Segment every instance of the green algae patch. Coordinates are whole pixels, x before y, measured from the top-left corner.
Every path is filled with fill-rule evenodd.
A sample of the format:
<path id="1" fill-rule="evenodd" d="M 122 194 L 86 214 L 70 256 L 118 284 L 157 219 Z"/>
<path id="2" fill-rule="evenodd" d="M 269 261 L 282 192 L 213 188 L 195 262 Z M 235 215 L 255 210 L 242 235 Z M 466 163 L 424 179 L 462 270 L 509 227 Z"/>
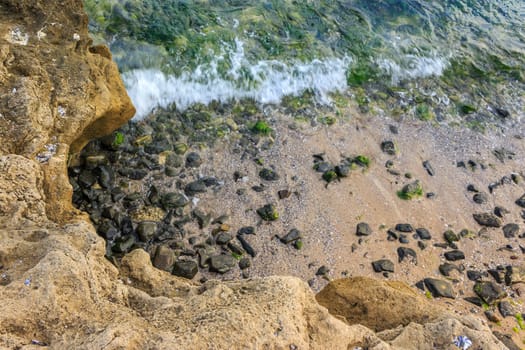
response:
<path id="1" fill-rule="evenodd" d="M 321 124 L 325 125 L 330 126 L 335 124 L 337 120 L 335 117 L 331 116 L 326 116 L 322 117 L 319 117 L 318 120 Z"/>
<path id="2" fill-rule="evenodd" d="M 431 107 L 427 104 L 421 103 L 416 106 L 416 115 L 418 119 L 425 121 L 429 121 L 433 119 L 434 118 L 434 114 L 431 109 Z"/>
<path id="3" fill-rule="evenodd" d="M 365 168 L 369 168 L 371 162 L 369 158 L 363 155 L 357 155 L 352 161 L 352 163 L 354 163 L 360 166 Z"/>
<path id="4" fill-rule="evenodd" d="M 370 64 L 366 63 L 362 63 L 351 68 L 348 72 L 347 77 L 347 81 L 348 85 L 356 87 L 357 86 L 361 86 L 376 79 L 379 75 L 377 69 Z"/>
<path id="5" fill-rule="evenodd" d="M 251 131 L 256 134 L 259 134 L 267 136 L 268 135 L 272 132 L 272 130 L 266 121 L 259 120 L 252 126 Z"/>

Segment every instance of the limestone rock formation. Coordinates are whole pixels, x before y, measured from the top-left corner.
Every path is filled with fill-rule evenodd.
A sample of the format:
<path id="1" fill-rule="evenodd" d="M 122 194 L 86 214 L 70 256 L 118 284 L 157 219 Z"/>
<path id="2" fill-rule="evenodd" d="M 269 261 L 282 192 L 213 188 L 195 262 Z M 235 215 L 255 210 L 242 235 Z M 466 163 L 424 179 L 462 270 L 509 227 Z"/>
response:
<path id="1" fill-rule="evenodd" d="M 466 336 L 473 341 L 473 348 L 486 349 L 498 349 L 504 347 L 491 332 L 487 325 L 477 318 L 470 316 L 457 316 L 431 302 L 404 283 L 395 281 L 379 281 L 364 277 L 357 277 L 331 281 L 316 297 L 317 301 L 328 309 L 330 313 L 350 325 L 359 324 L 366 326 L 375 331 L 378 338 L 387 343 L 394 349 L 457 349 L 451 341 L 460 335 Z"/>
<path id="2" fill-rule="evenodd" d="M 476 338 L 475 344 L 484 349 L 504 349 L 485 326 L 448 317 L 438 317 L 427 320 L 419 314 L 402 315 L 381 329 L 366 320 L 373 310 L 355 319 L 342 315 L 348 324 L 331 315 L 331 300 L 325 299 L 326 308 L 317 303 L 312 292 L 304 282 L 292 277 L 274 277 L 226 283 L 211 281 L 199 286 L 153 268 L 147 253 L 137 249 L 123 259 L 120 271 L 104 258 L 105 244 L 84 215 L 71 208 L 71 187 L 67 181 L 66 162 L 91 138 L 109 133 L 133 115 L 134 111 L 108 50 L 102 47 L 91 47 L 81 0 L 0 0 L 0 151 L 0 347 L 10 349 L 43 346 L 53 349 L 225 349 L 352 349 L 359 346 L 375 349 L 426 349 L 433 340 L 451 348 L 452 335 L 465 334 Z M 411 297 L 407 286 L 389 291 L 390 307 L 398 311 Z M 391 287 L 383 282 L 376 282 L 377 289 Z M 359 323 L 363 323 L 383 332 L 377 333 Z M 365 287 L 360 293 L 367 296 L 369 292 Z M 354 293 L 355 300 L 366 300 Z M 411 317 L 418 323 L 408 323 Z"/>
<path id="3" fill-rule="evenodd" d="M 76 153 L 91 139 L 111 132 L 133 116 L 135 110 L 128 97 L 116 67 L 107 49 L 92 47 L 87 28 L 88 19 L 83 10 L 81 2 L 76 0 L 58 1 L 2 0 L 0 6 L 0 113 L 0 155 L 16 154 L 27 159 L 20 163 L 9 158 L 9 169 L 23 172 L 29 167 L 43 171 L 42 183 L 39 187 L 46 199 L 47 216 L 55 220 L 64 220 L 72 210 L 68 200 L 72 195 L 65 171 L 69 153 Z M 12 211 L 1 210 L 0 214 L 14 224 L 23 217 L 31 218 L 32 213 L 18 210 Z M 2 167 L 6 166 L 6 160 L 2 160 Z"/>

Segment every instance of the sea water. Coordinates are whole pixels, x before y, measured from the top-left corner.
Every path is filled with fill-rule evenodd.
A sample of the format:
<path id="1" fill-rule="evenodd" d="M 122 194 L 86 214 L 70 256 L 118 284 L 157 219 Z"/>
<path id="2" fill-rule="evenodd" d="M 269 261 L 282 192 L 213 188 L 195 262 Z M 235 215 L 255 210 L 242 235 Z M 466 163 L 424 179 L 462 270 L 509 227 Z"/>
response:
<path id="1" fill-rule="evenodd" d="M 162 1 L 86 0 L 92 31 L 97 38 L 109 44 L 121 69 L 126 87 L 137 109 L 136 119 L 142 119 L 157 108 L 173 106 L 182 111 L 196 103 L 223 102 L 250 98 L 261 104 L 278 104 L 284 96 L 296 96 L 308 91 L 314 94 L 316 104 L 332 104 L 330 94 L 373 84 L 407 87 L 407 83 L 447 75 L 448 79 L 438 87 L 448 102 L 448 96 L 456 99 L 460 110 L 462 105 L 503 104 L 519 114 L 523 114 L 523 94 L 504 94 L 523 85 L 525 46 L 525 1 L 511 0 L 499 2 L 483 0 L 427 1 L 415 0 L 393 1 L 344 0 L 294 2 L 286 0 L 265 1 Z M 474 85 L 481 78 L 495 86 L 481 91 Z M 491 97 L 491 91 L 499 91 Z"/>

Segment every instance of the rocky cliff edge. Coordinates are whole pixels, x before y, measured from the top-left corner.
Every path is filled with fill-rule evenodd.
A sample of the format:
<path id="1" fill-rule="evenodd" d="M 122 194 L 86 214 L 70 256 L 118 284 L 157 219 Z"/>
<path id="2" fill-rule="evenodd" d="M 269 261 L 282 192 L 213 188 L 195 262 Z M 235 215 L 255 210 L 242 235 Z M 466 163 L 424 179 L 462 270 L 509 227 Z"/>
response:
<path id="1" fill-rule="evenodd" d="M 318 298 L 321 306 L 305 283 L 293 277 L 274 277 L 232 282 L 210 281 L 200 286 L 153 268 L 147 253 L 137 249 L 123 259 L 120 272 L 104 258 L 105 245 L 85 216 L 71 207 L 71 189 L 67 177 L 67 163 L 91 138 L 109 133 L 133 116 L 134 111 L 107 47 L 92 47 L 87 30 L 87 19 L 80 0 L 0 0 L 0 145 L 0 347 L 18 349 L 42 348 L 131 349 L 161 348 L 198 349 L 353 349 L 359 347 L 373 349 L 407 349 L 456 348 L 452 341 L 458 335 L 467 335 L 479 349 L 503 349 L 504 345 L 495 338 L 487 326 L 475 318 L 455 316 L 434 306 L 404 284 L 382 282 L 359 278 L 333 282 Z M 411 302 L 410 314 L 405 306 Z"/>

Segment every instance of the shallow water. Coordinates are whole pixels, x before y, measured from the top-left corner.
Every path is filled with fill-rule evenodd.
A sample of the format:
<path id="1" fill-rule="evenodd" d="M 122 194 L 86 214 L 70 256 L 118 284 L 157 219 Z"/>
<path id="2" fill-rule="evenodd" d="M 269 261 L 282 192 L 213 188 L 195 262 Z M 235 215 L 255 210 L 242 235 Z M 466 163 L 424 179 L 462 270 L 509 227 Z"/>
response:
<path id="1" fill-rule="evenodd" d="M 247 98 L 253 99 L 261 104 L 276 104 L 285 96 L 296 96 L 308 91 L 314 93 L 316 103 L 331 104 L 330 93 L 363 87 L 370 101 L 371 90 L 400 89 L 425 110 L 439 107 L 423 100 L 418 96 L 419 80 L 439 79 L 432 93 L 450 96 L 461 112 L 464 105 L 473 106 L 476 111 L 483 110 L 486 105 L 496 105 L 508 109 L 518 118 L 523 114 L 523 95 L 510 95 L 505 88 L 510 83 L 522 88 L 525 48 L 525 2 L 511 0 L 496 4 L 492 1 L 452 0 L 442 2 L 381 0 L 373 2 L 362 0 L 304 2 L 286 1 L 162 1 L 84 0 L 91 19 L 91 29 L 96 40 L 108 43 L 124 76 L 125 83 L 137 108 L 137 119 L 141 119 L 157 107 L 166 107 L 174 103 L 180 111 L 196 103 L 225 102 Z M 453 118 L 455 114 L 466 114 L 449 108 L 444 114 Z M 481 115 L 475 121 L 491 119 Z M 434 113 L 430 114 L 421 119 L 430 119 Z"/>

